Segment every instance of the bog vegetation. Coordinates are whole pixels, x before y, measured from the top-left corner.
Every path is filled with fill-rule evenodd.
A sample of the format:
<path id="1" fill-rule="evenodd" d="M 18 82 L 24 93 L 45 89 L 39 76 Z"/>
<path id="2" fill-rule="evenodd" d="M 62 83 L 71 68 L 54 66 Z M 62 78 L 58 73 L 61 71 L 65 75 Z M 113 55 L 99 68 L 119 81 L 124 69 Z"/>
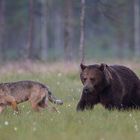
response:
<path id="1" fill-rule="evenodd" d="M 72 68 L 67 71 L 66 66 L 59 64 L 56 66 L 43 66 L 39 65 L 40 69 L 34 71 L 30 71 L 30 67 L 24 69 L 22 68 L 15 72 L 17 66 L 7 66 L 0 71 L 1 75 L 0 82 L 4 82 L 15 81 L 19 80 L 30 79 L 41 82 L 47 84 L 55 95 L 64 101 L 64 106 L 56 106 L 59 112 L 52 112 L 50 108 L 46 109 L 39 113 L 32 111 L 29 103 L 23 103 L 19 105 L 20 113 L 19 115 L 14 114 L 12 109 L 9 106 L 0 116 L 0 140 L 10 139 L 14 139 L 23 140 L 27 139 L 34 140 L 42 139 L 61 140 L 77 140 L 84 139 L 113 140 L 125 140 L 123 139 L 131 140 L 133 139 L 138 140 L 140 136 L 140 111 L 137 110 L 120 112 L 116 110 L 109 111 L 104 109 L 101 105 L 95 106 L 94 110 L 82 112 L 76 112 L 76 106 L 80 96 L 82 85 L 79 79 L 78 70 L 77 66 L 73 65 Z M 139 69 L 138 68 L 136 71 L 140 76 Z M 36 68 L 35 64 L 33 67 Z"/>

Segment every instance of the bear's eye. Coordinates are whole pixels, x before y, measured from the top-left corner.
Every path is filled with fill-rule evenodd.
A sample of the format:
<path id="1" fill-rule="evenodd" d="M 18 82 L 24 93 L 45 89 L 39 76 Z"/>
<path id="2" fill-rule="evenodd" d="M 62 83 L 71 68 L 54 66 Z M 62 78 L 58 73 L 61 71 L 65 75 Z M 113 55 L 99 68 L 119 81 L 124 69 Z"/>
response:
<path id="1" fill-rule="evenodd" d="M 88 78 L 83 78 L 83 81 L 86 81 L 87 79 Z"/>
<path id="2" fill-rule="evenodd" d="M 95 78 L 90 78 L 90 79 L 92 82 L 95 81 Z"/>

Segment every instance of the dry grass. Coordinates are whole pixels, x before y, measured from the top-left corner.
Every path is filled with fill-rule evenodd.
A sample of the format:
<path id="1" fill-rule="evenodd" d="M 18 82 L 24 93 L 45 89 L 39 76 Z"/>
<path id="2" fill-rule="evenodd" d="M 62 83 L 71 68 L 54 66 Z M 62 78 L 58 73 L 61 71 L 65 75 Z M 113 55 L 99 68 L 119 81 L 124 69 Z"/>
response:
<path id="1" fill-rule="evenodd" d="M 25 61 L 20 61 L 8 62 L 2 65 L 0 65 L 0 72 L 1 74 L 12 73 L 12 72 L 14 73 L 16 72 L 20 74 L 21 73 L 51 73 L 61 72 L 65 74 L 70 73 L 80 72 L 79 71 L 80 62 L 69 62 L 67 63 L 63 61 L 59 62 L 51 63 L 38 62 L 37 60 L 36 62 L 27 60 Z M 126 66 L 134 70 L 136 70 L 140 69 L 140 65 L 139 61 L 130 61 L 132 62 L 125 60 L 110 60 L 106 61 L 90 60 L 91 61 L 87 61 L 86 64 L 91 64 L 98 63 L 98 64 L 102 63 L 106 63 L 110 65 L 115 64 L 125 65 Z"/>

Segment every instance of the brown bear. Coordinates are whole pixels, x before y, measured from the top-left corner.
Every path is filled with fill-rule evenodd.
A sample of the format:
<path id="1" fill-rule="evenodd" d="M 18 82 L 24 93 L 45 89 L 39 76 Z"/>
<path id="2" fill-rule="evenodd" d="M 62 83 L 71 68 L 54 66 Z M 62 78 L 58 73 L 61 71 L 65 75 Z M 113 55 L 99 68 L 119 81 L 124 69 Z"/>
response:
<path id="1" fill-rule="evenodd" d="M 93 65 L 89 65 L 87 66 L 82 64 L 80 65 L 81 69 L 80 77 L 83 84 L 84 85 L 81 97 L 79 102 L 78 103 L 77 107 L 77 111 L 81 110 L 82 111 L 85 109 L 91 109 L 93 108 L 95 104 L 101 103 L 104 107 L 110 110 L 111 109 L 115 108 L 120 110 L 121 109 L 131 109 L 136 108 L 137 110 L 140 106 L 140 81 L 136 74 L 131 70 L 128 68 L 124 66 L 116 65 L 109 66 L 105 64 L 98 65 L 98 64 Z"/>

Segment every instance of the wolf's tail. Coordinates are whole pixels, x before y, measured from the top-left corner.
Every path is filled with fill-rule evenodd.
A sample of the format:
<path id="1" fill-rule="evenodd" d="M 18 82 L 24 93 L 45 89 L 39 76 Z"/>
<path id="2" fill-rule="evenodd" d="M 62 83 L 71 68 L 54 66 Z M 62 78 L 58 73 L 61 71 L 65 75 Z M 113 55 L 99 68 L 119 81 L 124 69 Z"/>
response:
<path id="1" fill-rule="evenodd" d="M 52 95 L 52 94 L 49 90 L 48 93 L 48 97 L 49 101 L 55 104 L 62 105 L 63 103 L 63 101 L 58 99 L 56 99 L 56 97 Z"/>

